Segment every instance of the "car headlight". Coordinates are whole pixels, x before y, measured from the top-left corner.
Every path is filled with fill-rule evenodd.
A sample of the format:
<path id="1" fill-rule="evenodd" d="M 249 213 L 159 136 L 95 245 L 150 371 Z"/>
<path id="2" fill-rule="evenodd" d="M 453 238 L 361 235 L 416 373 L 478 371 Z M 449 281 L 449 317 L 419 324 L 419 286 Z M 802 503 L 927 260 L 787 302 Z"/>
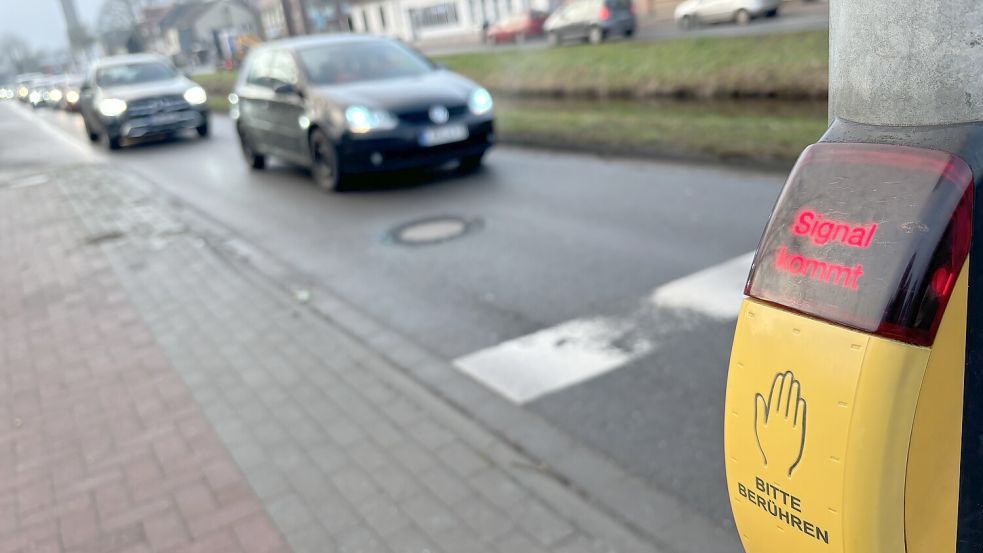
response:
<path id="1" fill-rule="evenodd" d="M 184 98 L 189 104 L 196 105 L 204 104 L 207 100 L 207 95 L 204 89 L 199 86 L 195 86 L 185 91 L 183 95 Z"/>
<path id="2" fill-rule="evenodd" d="M 376 110 L 361 106 L 349 106 L 345 111 L 345 120 L 350 131 L 356 133 L 363 133 L 375 130 L 387 130 L 395 128 L 398 124 L 397 118 L 392 114 L 384 110 Z"/>
<path id="3" fill-rule="evenodd" d="M 69 90 L 65 95 L 66 101 L 70 104 L 75 104 L 79 101 L 80 97 L 79 92 L 73 90 Z"/>
<path id="4" fill-rule="evenodd" d="M 485 88 L 478 88 L 472 92 L 468 102 L 469 108 L 472 113 L 476 115 L 482 115 L 491 111 L 493 107 L 493 102 L 491 94 Z"/>
<path id="5" fill-rule="evenodd" d="M 101 114 L 107 117 L 114 117 L 119 115 L 126 111 L 127 105 L 124 100 L 112 98 L 105 98 L 99 102 L 98 109 Z"/>
<path id="6" fill-rule="evenodd" d="M 18 90 L 18 97 L 23 98 L 24 98 L 28 97 L 29 91 L 27 87 L 21 86 Z"/>
<path id="7" fill-rule="evenodd" d="M 42 98 L 42 96 L 40 92 L 36 90 L 30 92 L 29 97 L 28 97 L 31 103 L 36 104 L 40 102 Z"/>
<path id="8" fill-rule="evenodd" d="M 52 89 L 47 94 L 48 98 L 47 99 L 52 102 L 60 102 L 63 97 L 63 95 L 61 91 L 57 89 Z"/>

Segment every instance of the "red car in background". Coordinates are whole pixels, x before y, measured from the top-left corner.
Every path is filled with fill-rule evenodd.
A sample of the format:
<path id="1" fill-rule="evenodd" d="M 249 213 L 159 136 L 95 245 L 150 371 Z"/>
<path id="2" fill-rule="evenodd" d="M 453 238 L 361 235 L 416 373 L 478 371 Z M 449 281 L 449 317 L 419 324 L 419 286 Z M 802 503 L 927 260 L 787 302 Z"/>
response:
<path id="1" fill-rule="evenodd" d="M 486 40 L 493 44 L 497 44 L 509 42 L 522 43 L 528 38 L 539 37 L 543 36 L 543 25 L 548 16 L 547 13 L 535 10 L 531 10 L 526 12 L 515 14 L 489 27 L 486 32 Z"/>

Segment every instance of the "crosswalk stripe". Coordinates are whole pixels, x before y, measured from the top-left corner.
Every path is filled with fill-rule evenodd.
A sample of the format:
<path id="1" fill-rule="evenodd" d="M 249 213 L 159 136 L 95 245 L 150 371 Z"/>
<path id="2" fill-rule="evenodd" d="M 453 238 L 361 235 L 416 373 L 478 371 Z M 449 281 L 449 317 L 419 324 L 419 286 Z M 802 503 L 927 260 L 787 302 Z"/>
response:
<path id="1" fill-rule="evenodd" d="M 627 317 L 599 317 L 575 319 L 461 357 L 453 362 L 457 368 L 515 403 L 526 403 L 559 390 L 607 373 L 655 350 L 659 344 L 634 334 L 637 316 Z M 668 312 L 694 312 L 717 319 L 735 319 L 739 312 L 745 280 L 753 257 L 752 252 L 661 286 L 648 296 L 648 303 Z"/>
<path id="2" fill-rule="evenodd" d="M 680 309 L 698 312 L 717 319 L 734 319 L 738 316 L 743 298 L 744 287 L 755 252 L 750 252 L 723 263 L 716 265 L 666 284 L 656 289 L 650 297 L 650 301 L 658 307 Z"/>

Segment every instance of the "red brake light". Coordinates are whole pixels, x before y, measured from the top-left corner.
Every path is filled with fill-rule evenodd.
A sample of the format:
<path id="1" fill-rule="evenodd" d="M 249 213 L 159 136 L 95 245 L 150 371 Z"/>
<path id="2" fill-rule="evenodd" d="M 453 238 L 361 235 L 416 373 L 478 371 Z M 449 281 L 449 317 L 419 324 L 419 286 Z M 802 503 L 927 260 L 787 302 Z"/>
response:
<path id="1" fill-rule="evenodd" d="M 931 345 L 970 248 L 972 226 L 973 174 L 965 161 L 951 154 L 933 150 L 886 145 L 825 143 L 809 147 L 800 158 L 784 188 L 755 257 L 746 292 L 750 296 L 848 326 L 918 345 Z"/>
<path id="2" fill-rule="evenodd" d="M 610 17 L 610 10 L 607 5 L 603 5 L 601 9 L 600 14 L 600 18 L 603 22 L 604 21 L 608 20 Z"/>

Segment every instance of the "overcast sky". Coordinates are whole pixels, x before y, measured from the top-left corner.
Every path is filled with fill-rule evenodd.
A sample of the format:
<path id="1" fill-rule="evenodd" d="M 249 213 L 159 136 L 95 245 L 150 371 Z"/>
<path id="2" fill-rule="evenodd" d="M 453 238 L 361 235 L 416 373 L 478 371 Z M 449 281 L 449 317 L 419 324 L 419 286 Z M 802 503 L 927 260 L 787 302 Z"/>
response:
<path id="1" fill-rule="evenodd" d="M 64 18 L 62 14 L 60 0 L 0 0 L 0 34 L 13 33 L 21 36 L 27 40 L 35 47 L 48 49 L 65 47 L 67 43 Z M 102 0 L 75 0 L 80 19 L 92 29 Z"/>

